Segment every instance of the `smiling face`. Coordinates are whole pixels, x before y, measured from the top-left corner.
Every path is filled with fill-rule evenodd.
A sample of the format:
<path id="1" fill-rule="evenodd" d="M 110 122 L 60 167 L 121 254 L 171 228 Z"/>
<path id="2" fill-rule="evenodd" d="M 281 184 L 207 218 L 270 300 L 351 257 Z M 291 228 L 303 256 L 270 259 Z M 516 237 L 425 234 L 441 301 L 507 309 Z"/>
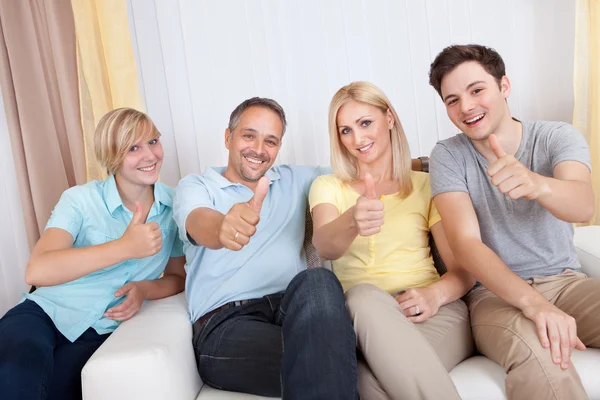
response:
<path id="1" fill-rule="evenodd" d="M 278 114 L 268 108 L 257 106 L 251 106 L 242 113 L 238 124 L 231 132 L 228 128 L 225 132 L 225 145 L 229 152 L 229 162 L 224 176 L 232 182 L 239 183 L 256 183 L 271 167 L 274 163 L 281 145 L 283 133 L 283 124 Z"/>
<path id="2" fill-rule="evenodd" d="M 137 141 L 127 152 L 124 157 L 120 169 L 114 174 L 117 181 L 123 183 L 128 183 L 140 186 L 149 185 L 153 185 L 158 180 L 163 158 L 163 149 L 159 137 L 151 138 L 146 137 Z"/>
<path id="3" fill-rule="evenodd" d="M 358 164 L 369 164 L 379 159 L 384 155 L 391 156 L 391 145 L 390 130 L 394 122 L 393 118 L 389 110 L 385 112 L 378 108 L 372 105 L 352 100 L 341 106 L 337 114 L 336 120 L 339 139 L 350 155 L 357 159 Z"/>
<path id="4" fill-rule="evenodd" d="M 494 77 L 485 70 L 479 63 L 473 61 L 460 64 L 453 70 L 445 75 L 441 82 L 441 95 L 446 107 L 448 116 L 457 128 L 473 140 L 486 140 L 491 133 L 498 131 L 501 126 L 510 122 L 511 118 L 506 101 L 510 93 L 510 83 L 507 77 L 503 76 L 499 85 Z"/>

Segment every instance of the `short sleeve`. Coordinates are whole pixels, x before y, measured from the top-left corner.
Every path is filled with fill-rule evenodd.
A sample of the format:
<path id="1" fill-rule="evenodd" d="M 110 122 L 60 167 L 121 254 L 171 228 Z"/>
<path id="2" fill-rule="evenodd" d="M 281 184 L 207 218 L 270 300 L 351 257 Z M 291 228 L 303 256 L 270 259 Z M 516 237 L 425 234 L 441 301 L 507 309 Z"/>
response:
<path id="1" fill-rule="evenodd" d="M 441 221 L 441 217 L 437 210 L 437 209 L 434 202 L 430 198 L 429 203 L 429 212 L 428 223 L 429 229 L 437 223 Z"/>
<path id="2" fill-rule="evenodd" d="M 548 149 L 551 159 L 551 163 L 553 168 L 560 163 L 566 161 L 577 161 L 584 164 L 591 170 L 590 151 L 587 143 L 583 135 L 573 126 L 565 123 L 551 133 L 548 137 Z"/>
<path id="3" fill-rule="evenodd" d="M 294 173 L 299 174 L 301 182 L 303 182 L 303 191 L 307 196 L 309 193 L 309 191 L 314 180 L 318 177 L 322 175 L 331 173 L 331 168 L 324 166 L 316 166 L 318 167 L 310 166 L 294 166 Z"/>
<path id="4" fill-rule="evenodd" d="M 64 191 L 58 202 L 54 208 L 45 229 L 54 228 L 62 229 L 70 233 L 74 241 L 75 241 L 82 227 L 83 221 L 84 210 L 82 210 L 83 202 L 83 188 L 77 186 Z"/>
<path id="5" fill-rule="evenodd" d="M 466 180 L 466 172 L 464 167 L 464 163 L 460 163 L 444 143 L 437 143 L 431 154 L 430 163 L 430 181 L 432 197 L 442 193 L 451 192 L 468 192 Z"/>
<path id="6" fill-rule="evenodd" d="M 183 245 L 183 243 L 177 235 L 175 235 L 174 241 L 170 256 L 171 258 L 184 256 Z"/>
<path id="7" fill-rule="evenodd" d="M 328 203 L 334 205 L 339 211 L 341 206 L 338 199 L 339 189 L 332 181 L 336 178 L 332 175 L 324 175 L 316 178 L 311 185 L 309 196 L 309 205 L 311 213 L 316 204 Z"/>
<path id="8" fill-rule="evenodd" d="M 173 202 L 173 217 L 178 227 L 179 237 L 182 241 L 188 240 L 185 225 L 187 218 L 192 211 L 198 208 L 207 208 L 216 210 L 213 200 L 208 189 L 199 175 L 188 175 L 181 180 L 177 186 L 175 196 Z"/>

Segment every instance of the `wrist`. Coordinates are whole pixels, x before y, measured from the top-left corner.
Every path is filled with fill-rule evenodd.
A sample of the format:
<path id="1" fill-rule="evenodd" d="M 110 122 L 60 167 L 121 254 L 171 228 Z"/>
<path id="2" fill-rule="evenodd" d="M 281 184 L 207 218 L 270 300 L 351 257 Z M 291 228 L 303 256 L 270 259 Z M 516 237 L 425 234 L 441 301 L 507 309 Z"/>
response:
<path id="1" fill-rule="evenodd" d="M 536 188 L 535 199 L 538 200 L 542 199 L 546 197 L 551 196 L 552 192 L 551 188 L 548 181 L 550 179 L 537 173 L 533 173 Z"/>
<path id="2" fill-rule="evenodd" d="M 118 256 L 118 262 L 120 262 L 135 258 L 131 252 L 130 247 L 124 237 L 120 238 L 108 243 L 112 247 L 109 251 Z"/>

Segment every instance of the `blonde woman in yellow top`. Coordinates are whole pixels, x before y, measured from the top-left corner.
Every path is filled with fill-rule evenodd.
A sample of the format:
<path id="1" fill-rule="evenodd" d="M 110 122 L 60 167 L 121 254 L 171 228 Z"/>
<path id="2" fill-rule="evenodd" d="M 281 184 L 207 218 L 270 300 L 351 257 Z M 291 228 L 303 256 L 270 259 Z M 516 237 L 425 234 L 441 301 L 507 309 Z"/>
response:
<path id="1" fill-rule="evenodd" d="M 476 283 L 470 275 L 457 266 L 447 242 L 439 216 L 430 195 L 429 176 L 425 173 L 411 171 L 411 159 L 407 141 L 396 112 L 385 94 L 374 85 L 366 82 L 354 82 L 338 90 L 332 99 L 329 111 L 329 128 L 332 166 L 334 174 L 318 177 L 311 187 L 309 200 L 314 223 L 313 242 L 321 257 L 332 261 L 333 269 L 343 286 L 363 359 L 359 363 L 359 391 L 362 399 L 460 399 L 447 371 L 472 354 L 473 348 L 467 306 L 459 299 Z M 448 270 L 441 278 L 436 270 L 430 252 L 428 239 L 430 231 Z"/>

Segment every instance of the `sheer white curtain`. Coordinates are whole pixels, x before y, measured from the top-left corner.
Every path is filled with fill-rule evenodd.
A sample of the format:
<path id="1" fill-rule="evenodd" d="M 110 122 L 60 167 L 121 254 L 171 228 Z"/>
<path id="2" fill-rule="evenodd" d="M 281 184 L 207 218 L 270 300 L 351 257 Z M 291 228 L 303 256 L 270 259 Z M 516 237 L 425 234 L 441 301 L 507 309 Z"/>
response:
<path id="1" fill-rule="evenodd" d="M 29 286 L 25 284 L 24 277 L 25 267 L 29 257 L 29 253 L 19 193 L 17 184 L 4 107 L 0 92 L 0 206 L 2 210 L 3 219 L 0 223 L 0 318 L 9 309 L 15 305 L 19 300 L 21 292 L 29 290 Z"/>
<path id="2" fill-rule="evenodd" d="M 380 86 L 394 103 L 408 137 L 413 156 L 428 155 L 438 139 L 453 136 L 457 132 L 448 120 L 442 103 L 428 83 L 428 67 L 439 50 L 452 43 L 480 43 L 496 48 L 506 61 L 513 89 L 509 102 L 514 116 L 525 119 L 571 120 L 573 103 L 574 2 L 561 0 L 422 0 L 308 0 L 300 1 L 128 0 L 131 33 L 140 73 L 141 86 L 148 112 L 162 132 L 166 155 L 161 179 L 172 186 L 187 173 L 198 173 L 207 166 L 226 164 L 227 154 L 222 141 L 230 111 L 244 99 L 253 96 L 272 97 L 281 103 L 288 115 L 289 128 L 278 161 L 295 164 L 327 164 L 329 160 L 327 125 L 327 105 L 337 89 L 353 80 L 369 80 Z"/>

